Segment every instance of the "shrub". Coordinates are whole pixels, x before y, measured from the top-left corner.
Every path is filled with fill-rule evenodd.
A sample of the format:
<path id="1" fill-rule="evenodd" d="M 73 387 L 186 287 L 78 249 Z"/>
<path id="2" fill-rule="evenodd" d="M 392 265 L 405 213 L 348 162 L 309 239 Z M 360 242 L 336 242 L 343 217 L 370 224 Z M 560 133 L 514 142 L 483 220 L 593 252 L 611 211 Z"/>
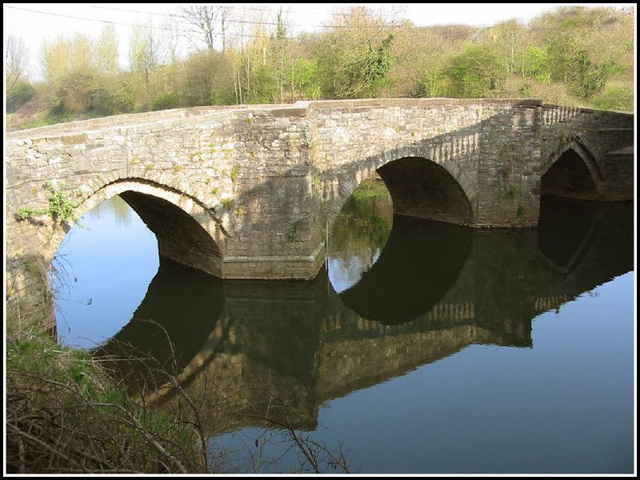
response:
<path id="1" fill-rule="evenodd" d="M 14 112 L 37 94 L 36 89 L 30 84 L 26 82 L 20 82 L 8 93 L 6 100 L 6 105 L 7 113 L 11 113 Z"/>
<path id="2" fill-rule="evenodd" d="M 162 93 L 155 97 L 152 104 L 152 110 L 161 110 L 173 108 L 176 108 L 180 106 L 180 96 L 176 93 L 172 92 L 170 93 Z"/>
<path id="3" fill-rule="evenodd" d="M 608 84 L 604 89 L 603 93 L 593 99 L 594 106 L 599 109 L 606 110 L 613 110 L 633 112 L 634 106 L 634 94 L 632 85 L 622 86 Z"/>

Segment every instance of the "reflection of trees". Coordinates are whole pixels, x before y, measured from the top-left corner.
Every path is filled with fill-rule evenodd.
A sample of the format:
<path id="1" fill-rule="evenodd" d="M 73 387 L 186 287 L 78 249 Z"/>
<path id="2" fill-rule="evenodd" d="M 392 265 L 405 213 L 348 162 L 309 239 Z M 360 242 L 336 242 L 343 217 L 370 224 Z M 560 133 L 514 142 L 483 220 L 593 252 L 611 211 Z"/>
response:
<path id="1" fill-rule="evenodd" d="M 92 209 L 88 214 L 95 219 L 99 219 L 103 216 L 108 215 L 113 215 L 118 226 L 129 227 L 131 223 L 131 214 L 134 213 L 131 208 L 120 196 L 116 195 L 101 203 Z"/>
<path id="2" fill-rule="evenodd" d="M 393 215 L 391 199 L 383 183 L 379 182 L 373 190 L 365 185 L 364 195 L 358 195 L 359 190 L 355 191 L 353 196 L 347 201 L 340 214 L 335 221 L 330 239 L 328 256 L 334 269 L 332 274 L 338 277 L 342 277 L 349 283 L 357 281 L 365 270 L 373 264 L 383 248 L 391 231 Z"/>
<path id="3" fill-rule="evenodd" d="M 387 196 L 356 197 L 352 196 L 347 202 L 334 224 L 330 241 L 330 253 L 332 257 L 347 258 L 352 253 L 364 252 L 378 249 L 383 247 L 391 230 L 393 213 L 391 199 Z"/>
<path id="4" fill-rule="evenodd" d="M 133 213 L 131 207 L 127 203 L 122 200 L 120 196 L 115 196 L 111 198 L 115 218 L 118 225 L 125 226 L 129 226 L 131 219 L 130 215 Z"/>

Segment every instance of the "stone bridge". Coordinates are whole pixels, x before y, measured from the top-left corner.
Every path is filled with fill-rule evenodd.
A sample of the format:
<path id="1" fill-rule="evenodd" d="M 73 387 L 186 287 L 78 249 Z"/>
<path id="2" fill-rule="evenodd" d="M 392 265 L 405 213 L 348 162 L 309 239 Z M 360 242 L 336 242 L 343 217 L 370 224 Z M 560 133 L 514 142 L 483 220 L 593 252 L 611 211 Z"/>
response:
<path id="1" fill-rule="evenodd" d="M 47 270 L 70 225 L 44 214 L 26 215 L 25 207 L 40 212 L 50 211 L 53 199 L 73 202 L 77 218 L 113 195 L 119 194 L 140 216 L 157 237 L 160 256 L 225 279 L 313 279 L 324 262 L 327 233 L 342 206 L 361 181 L 377 171 L 390 189 L 395 213 L 476 227 L 536 227 L 542 194 L 606 201 L 632 201 L 634 184 L 634 115 L 545 105 L 536 100 L 439 99 L 386 99 L 311 102 L 273 106 L 203 107 L 118 116 L 9 133 L 5 149 L 6 181 L 6 242 L 7 306 L 42 307 L 46 317 L 51 302 L 38 303 L 49 291 Z"/>

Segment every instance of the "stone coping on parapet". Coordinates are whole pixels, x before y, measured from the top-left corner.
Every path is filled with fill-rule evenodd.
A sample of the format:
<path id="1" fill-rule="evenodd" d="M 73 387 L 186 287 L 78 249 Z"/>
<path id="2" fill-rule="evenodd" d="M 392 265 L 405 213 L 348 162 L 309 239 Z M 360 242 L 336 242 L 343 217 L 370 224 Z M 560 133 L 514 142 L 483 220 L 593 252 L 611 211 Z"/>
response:
<path id="1" fill-rule="evenodd" d="M 524 99 L 470 99 L 448 98 L 385 98 L 378 99 L 331 100 L 323 101 L 301 101 L 291 104 L 267 104 L 245 105 L 211 106 L 203 106 L 126 114 L 82 120 L 29 129 L 19 130 L 6 133 L 6 139 L 24 139 L 48 137 L 58 137 L 69 132 L 85 132 L 117 127 L 142 126 L 142 125 L 211 114 L 230 110 L 239 111 L 244 110 L 249 111 L 256 110 L 269 111 L 273 117 L 298 116 L 306 116 L 310 108 L 317 109 L 334 108 L 375 107 L 395 107 L 450 105 L 468 105 L 481 103 L 488 105 L 502 104 L 507 105 L 541 105 L 542 100 Z"/>
<path id="2" fill-rule="evenodd" d="M 6 139 L 13 140 L 31 139 L 49 137 L 59 137 L 70 133 L 93 132 L 105 129 L 136 127 L 200 116 L 204 117 L 208 115 L 220 113 L 226 111 L 269 111 L 274 117 L 306 115 L 308 109 L 294 104 L 265 104 L 258 105 L 203 106 L 117 115 L 92 119 L 82 120 L 29 129 L 19 130 L 6 133 Z"/>
<path id="3" fill-rule="evenodd" d="M 597 109 L 582 107 L 569 107 L 562 105 L 553 104 L 547 103 L 542 103 L 540 106 L 544 109 L 571 108 L 575 110 L 579 110 L 582 113 L 610 113 L 618 115 L 626 115 L 631 117 L 635 116 L 633 112 L 628 112 L 613 110 L 605 110 Z"/>
<path id="4" fill-rule="evenodd" d="M 480 104 L 485 105 L 513 105 L 538 106 L 542 105 L 542 100 L 536 99 L 513 98 L 505 99 L 469 98 L 446 98 L 388 98 L 366 99 L 334 100 L 303 102 L 308 104 L 310 108 L 343 108 L 366 107 L 407 107 L 416 106 L 420 107 L 429 106 L 452 106 L 459 105 L 463 106 Z"/>
<path id="5" fill-rule="evenodd" d="M 213 106 L 203 106 L 117 115 L 76 121 L 29 129 L 6 132 L 6 140 L 37 139 L 51 137 L 60 137 L 70 133 L 93 132 L 105 129 L 135 127 L 194 117 L 211 115 L 226 111 L 265 111 L 270 113 L 272 117 L 307 117 L 310 110 L 374 108 L 450 106 L 486 105 L 531 106 L 548 109 L 571 108 L 550 104 L 545 104 L 542 100 L 521 98 L 499 99 L 473 98 L 379 98 L 373 99 L 324 100 L 301 101 L 291 104 L 268 104 Z M 615 113 L 633 116 L 633 113 L 619 112 L 571 107 L 585 113 Z"/>

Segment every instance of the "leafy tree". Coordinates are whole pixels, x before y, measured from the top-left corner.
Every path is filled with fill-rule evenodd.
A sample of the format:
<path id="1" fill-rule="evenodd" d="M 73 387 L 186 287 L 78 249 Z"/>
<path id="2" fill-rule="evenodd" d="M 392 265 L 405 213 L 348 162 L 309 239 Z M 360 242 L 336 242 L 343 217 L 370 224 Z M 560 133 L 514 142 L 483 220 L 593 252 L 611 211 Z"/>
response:
<path id="1" fill-rule="evenodd" d="M 340 17 L 336 17 L 338 25 L 334 30 L 325 35 L 318 46 L 317 53 L 319 73 L 321 79 L 322 93 L 325 98 L 345 98 L 376 97 L 382 89 L 391 85 L 390 71 L 396 61 L 392 49 L 395 36 L 387 24 L 364 7 L 350 9 Z"/>
<path id="2" fill-rule="evenodd" d="M 119 72 L 118 61 L 118 45 L 116 32 L 114 25 L 107 25 L 102 28 L 101 34 L 96 43 L 95 51 L 95 55 L 93 55 L 93 61 L 98 74 L 107 76 L 111 75 L 115 75 Z"/>
<path id="3" fill-rule="evenodd" d="M 233 74 L 231 62 L 228 56 L 216 51 L 203 51 L 193 55 L 183 63 L 184 77 L 181 81 L 179 89 L 183 96 L 183 105 L 188 106 L 220 104 L 232 104 L 235 100 L 233 92 Z"/>
<path id="4" fill-rule="evenodd" d="M 446 68 L 446 72 L 449 82 L 449 95 L 455 97 L 467 97 L 471 98 L 482 97 L 496 97 L 500 95 L 507 76 L 505 69 L 498 56 L 487 47 L 483 45 L 468 44 L 462 53 L 451 58 Z"/>
<path id="5" fill-rule="evenodd" d="M 566 34 L 556 36 L 549 42 L 549 54 L 552 79 L 565 82 L 573 94 L 580 98 L 587 99 L 603 91 L 608 75 L 608 68 L 611 64 L 606 60 L 597 62 L 592 60 L 586 47 L 578 36 Z"/>
<path id="6" fill-rule="evenodd" d="M 314 100 L 320 98 L 320 93 L 321 91 L 318 79 L 318 66 L 317 61 L 302 58 L 297 60 L 293 66 L 293 72 L 292 74 L 291 89 L 295 98 L 296 92 L 300 92 L 305 98 Z"/>
<path id="7" fill-rule="evenodd" d="M 549 65 L 549 57 L 547 48 L 532 45 L 523 52 L 521 68 L 522 76 L 533 78 L 540 82 L 548 84 L 551 80 L 551 71 Z"/>

